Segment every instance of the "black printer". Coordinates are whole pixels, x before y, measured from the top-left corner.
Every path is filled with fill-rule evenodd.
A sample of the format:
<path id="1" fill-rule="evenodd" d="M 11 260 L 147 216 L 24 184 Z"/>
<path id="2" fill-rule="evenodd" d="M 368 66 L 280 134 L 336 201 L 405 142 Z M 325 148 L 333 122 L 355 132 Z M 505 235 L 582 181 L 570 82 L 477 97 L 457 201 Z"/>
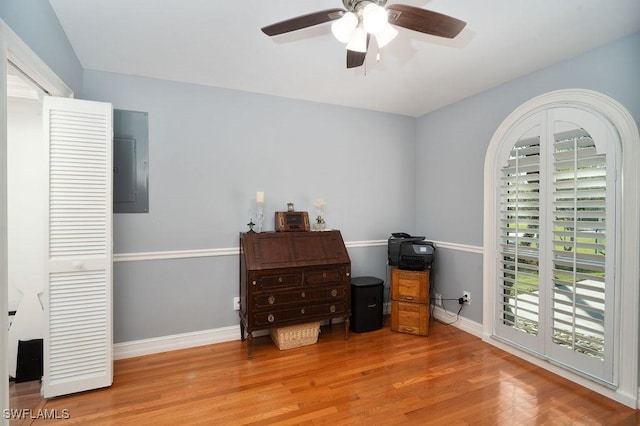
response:
<path id="1" fill-rule="evenodd" d="M 398 267 L 399 269 L 420 271 L 422 270 L 431 269 L 435 250 L 433 242 L 424 240 L 425 236 L 414 236 L 404 233 L 393 233 L 388 240 L 388 261 L 389 265 Z"/>

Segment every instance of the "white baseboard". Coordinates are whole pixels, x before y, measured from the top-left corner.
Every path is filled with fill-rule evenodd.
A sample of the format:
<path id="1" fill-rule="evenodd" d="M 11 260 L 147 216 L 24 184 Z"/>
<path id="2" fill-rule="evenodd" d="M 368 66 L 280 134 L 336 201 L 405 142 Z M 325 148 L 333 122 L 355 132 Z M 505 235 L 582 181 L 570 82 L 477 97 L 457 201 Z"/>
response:
<path id="1" fill-rule="evenodd" d="M 170 351 L 224 342 L 236 340 L 240 340 L 240 327 L 237 325 L 222 328 L 179 334 L 119 343 L 113 344 L 113 354 L 115 360 Z"/>
<path id="2" fill-rule="evenodd" d="M 433 306 L 433 311 L 432 311 L 434 318 L 435 318 L 445 323 L 451 323 L 451 325 L 456 327 L 477 337 L 482 338 L 483 336 L 483 325 L 474 321 L 468 319 L 462 316 L 458 316 L 456 321 L 456 315 L 445 310 L 441 307 Z"/>
<path id="3" fill-rule="evenodd" d="M 123 359 L 200 346 L 231 341 L 240 340 L 240 329 L 239 325 L 221 328 L 152 338 L 113 344 L 113 350 L 114 360 Z M 482 337 L 482 325 L 460 316 L 452 325 L 478 337 Z M 435 306 L 433 312 L 434 317 L 446 323 L 453 321 L 456 317 Z M 266 330 L 254 332 L 254 338 L 270 333 Z M 335 324 L 343 321 L 340 319 L 334 319 Z M 385 308 L 390 310 L 389 304 L 385 302 Z"/>
<path id="4" fill-rule="evenodd" d="M 240 326 L 236 325 L 214 329 L 179 334 L 119 343 L 113 344 L 113 352 L 114 360 L 123 359 L 195 347 L 225 342 L 240 340 Z M 254 337 L 269 335 L 269 330 L 259 330 L 252 333 Z M 341 318 L 335 318 L 332 323 L 341 323 L 345 320 Z M 323 325 L 329 321 L 323 321 Z"/>

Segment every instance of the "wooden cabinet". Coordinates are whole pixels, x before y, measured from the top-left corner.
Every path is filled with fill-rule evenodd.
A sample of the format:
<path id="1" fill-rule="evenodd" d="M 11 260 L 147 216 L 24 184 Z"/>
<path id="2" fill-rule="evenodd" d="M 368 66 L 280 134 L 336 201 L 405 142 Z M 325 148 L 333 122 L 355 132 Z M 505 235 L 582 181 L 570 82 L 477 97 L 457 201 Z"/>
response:
<path id="1" fill-rule="evenodd" d="M 284 232 L 240 233 L 240 317 L 241 337 L 243 341 L 247 332 L 248 356 L 252 355 L 252 333 L 256 331 L 315 321 L 345 318 L 345 339 L 348 339 L 349 321 L 351 305 L 350 296 L 350 260 L 339 230 L 323 232 Z"/>
<path id="2" fill-rule="evenodd" d="M 421 271 L 416 271 L 402 270 L 394 267 L 391 271 L 391 330 L 396 331 L 424 336 L 428 336 L 429 316 L 429 270 Z"/>

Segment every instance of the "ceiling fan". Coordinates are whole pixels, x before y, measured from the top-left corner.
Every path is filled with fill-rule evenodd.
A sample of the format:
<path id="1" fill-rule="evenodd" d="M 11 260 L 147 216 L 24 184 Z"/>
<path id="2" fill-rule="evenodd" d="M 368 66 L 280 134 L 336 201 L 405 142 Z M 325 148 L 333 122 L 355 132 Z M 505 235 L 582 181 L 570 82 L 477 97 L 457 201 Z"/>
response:
<path id="1" fill-rule="evenodd" d="M 342 0 L 345 9 L 336 8 L 324 10 L 300 16 L 269 25 L 262 28 L 263 32 L 270 36 L 274 36 L 302 29 L 332 21 L 332 32 L 339 41 L 346 43 L 347 51 L 347 68 L 353 68 L 363 65 L 369 46 L 369 42 L 372 35 L 376 37 L 377 44 L 380 49 L 390 42 L 398 33 L 393 25 L 423 33 L 448 38 L 454 38 L 460 33 L 467 23 L 446 15 L 412 6 L 400 4 L 395 4 L 385 7 L 387 0 Z"/>

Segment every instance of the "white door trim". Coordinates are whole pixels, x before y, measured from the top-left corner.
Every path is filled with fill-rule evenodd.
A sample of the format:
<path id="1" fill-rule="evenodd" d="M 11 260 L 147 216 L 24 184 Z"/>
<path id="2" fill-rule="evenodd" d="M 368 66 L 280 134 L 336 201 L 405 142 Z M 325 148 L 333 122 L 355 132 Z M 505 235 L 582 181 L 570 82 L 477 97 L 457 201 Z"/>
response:
<path id="1" fill-rule="evenodd" d="M 5 296 L 0 298 L 0 348 L 6 351 L 8 347 L 8 315 L 3 314 L 8 310 L 8 216 L 7 210 L 8 193 L 7 178 L 8 174 L 7 167 L 7 64 L 7 42 L 0 31 L 0 111 L 3 111 L 0 115 L 0 291 Z M 0 375 L 3 379 L 0 389 L 0 409 L 9 408 L 8 367 L 8 358 L 2 355 L 0 365 Z M 3 425 L 10 422 L 6 419 L 0 420 Z"/>
<path id="2" fill-rule="evenodd" d="M 638 307 L 640 269 L 638 263 L 640 256 L 640 175 L 636 167 L 640 160 L 640 135 L 634 119 L 624 106 L 606 95 L 593 91 L 581 89 L 568 89 L 546 93 L 522 104 L 505 119 L 495 132 L 486 153 L 484 169 L 484 238 L 483 282 L 484 292 L 483 339 L 488 342 L 528 360 L 543 368 L 547 369 L 633 408 L 638 408 L 638 340 L 639 322 Z M 496 270 L 496 226 L 495 222 L 497 154 L 504 139 L 512 127 L 520 120 L 538 110 L 563 106 L 581 107 L 597 111 L 616 128 L 622 144 L 622 207 L 621 223 L 624 230 L 621 235 L 620 277 L 621 281 L 620 310 L 621 320 L 618 326 L 621 338 L 619 345 L 615 350 L 619 381 L 619 387 L 613 390 L 557 368 L 548 362 L 527 355 L 522 351 L 500 343 L 492 337 L 494 322 Z"/>
<path id="3" fill-rule="evenodd" d="M 73 97 L 74 93 L 48 66 L 28 45 L 18 37 L 5 22 L 0 19 L 0 38 L 5 41 L 7 47 L 6 58 L 1 58 L 8 60 L 16 66 L 30 78 L 46 91 L 50 96 L 69 97 Z M 6 80 L 6 74 L 3 78 Z"/>

